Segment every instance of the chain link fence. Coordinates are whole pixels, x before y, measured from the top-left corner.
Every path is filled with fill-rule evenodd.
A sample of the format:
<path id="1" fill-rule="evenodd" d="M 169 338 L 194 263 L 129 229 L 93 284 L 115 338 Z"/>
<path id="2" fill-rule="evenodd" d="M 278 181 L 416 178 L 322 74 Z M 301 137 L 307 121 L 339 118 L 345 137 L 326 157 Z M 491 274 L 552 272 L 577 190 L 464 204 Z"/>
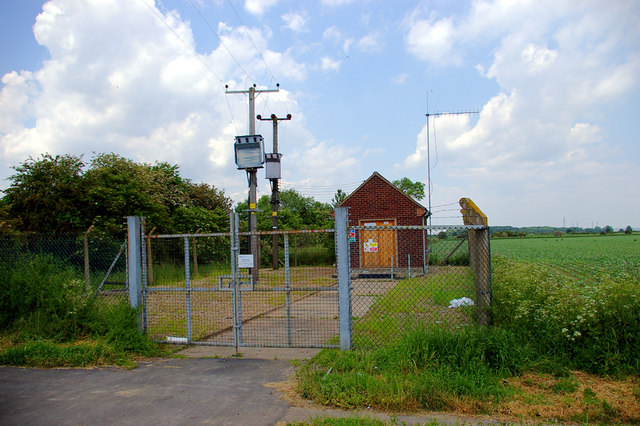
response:
<path id="1" fill-rule="evenodd" d="M 128 300 L 127 285 L 127 265 L 126 242 L 118 239 L 94 237 L 86 234 L 81 236 L 63 235 L 25 234 L 21 235 L 0 235 L 0 267 L 7 271 L 15 270 L 19 267 L 31 262 L 45 262 L 71 272 L 73 279 L 67 285 L 79 287 L 75 290 L 87 297 L 95 297 L 99 303 L 108 307 L 116 304 L 123 300 Z"/>
<path id="2" fill-rule="evenodd" d="M 345 232 L 338 229 L 262 232 L 240 232 L 172 235 L 143 235 L 140 246 L 142 283 L 142 326 L 151 337 L 160 342 L 234 346 L 301 347 L 374 347 L 394 339 L 404 331 L 417 325 L 458 329 L 473 324 L 488 325 L 491 300 L 490 246 L 487 227 L 478 225 L 452 226 L 348 226 L 343 222 Z M 73 285 L 82 286 L 85 295 L 94 297 L 107 307 L 130 299 L 128 282 L 130 278 L 126 242 L 87 235 L 77 237 L 31 235 L 14 237 L 0 236 L 1 267 L 11 268 L 30 257 L 47 257 L 73 270 Z M 249 254 L 250 247 L 258 247 L 258 254 Z"/>
<path id="3" fill-rule="evenodd" d="M 146 237 L 147 282 L 143 289 L 145 296 L 145 323 L 149 334 L 156 340 L 174 343 L 189 342 L 202 345 L 290 347 L 335 347 L 338 333 L 337 284 L 335 265 L 333 230 L 293 231 L 238 233 L 235 242 L 230 233 L 206 234 L 154 235 Z M 251 239 L 255 239 L 259 253 L 255 256 L 250 255 Z M 238 278 L 238 285 L 234 286 L 234 276 Z M 232 262 L 237 254 L 237 265 Z"/>
<path id="4" fill-rule="evenodd" d="M 450 329 L 458 329 L 473 323 L 486 324 L 490 302 L 490 276 L 488 239 L 478 239 L 476 234 L 485 232 L 486 228 L 475 226 L 445 226 L 441 227 L 403 226 L 352 226 L 349 233 L 351 293 L 351 314 L 353 318 L 353 347 L 374 347 L 394 339 L 405 330 L 416 326 L 443 327 Z"/>

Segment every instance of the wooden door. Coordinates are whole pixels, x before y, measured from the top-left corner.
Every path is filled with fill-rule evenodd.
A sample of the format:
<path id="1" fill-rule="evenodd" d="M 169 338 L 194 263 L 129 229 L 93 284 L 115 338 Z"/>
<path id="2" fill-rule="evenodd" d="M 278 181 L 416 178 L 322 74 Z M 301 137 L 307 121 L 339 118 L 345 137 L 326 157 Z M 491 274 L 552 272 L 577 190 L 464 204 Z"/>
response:
<path id="1" fill-rule="evenodd" d="M 365 229 L 361 231 L 362 267 L 389 268 L 397 265 L 396 246 L 396 234 L 394 230 L 376 229 Z M 361 224 L 366 227 L 380 227 L 395 226 L 395 220 L 371 220 L 369 221 L 362 221 Z"/>

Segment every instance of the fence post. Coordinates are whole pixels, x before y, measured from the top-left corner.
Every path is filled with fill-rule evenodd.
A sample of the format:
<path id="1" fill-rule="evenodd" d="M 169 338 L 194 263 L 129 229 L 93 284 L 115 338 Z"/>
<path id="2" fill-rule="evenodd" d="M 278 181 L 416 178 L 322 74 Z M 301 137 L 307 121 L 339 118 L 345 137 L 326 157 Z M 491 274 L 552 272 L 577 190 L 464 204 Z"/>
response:
<path id="1" fill-rule="evenodd" d="M 339 319 L 340 349 L 347 350 L 352 348 L 352 325 L 350 291 L 351 287 L 350 276 L 350 259 L 348 233 L 348 209 L 345 207 L 336 207 L 335 212 L 335 234 L 336 258 L 338 281 L 339 313 Z"/>
<path id="2" fill-rule="evenodd" d="M 129 300 L 130 306 L 137 309 L 141 306 L 142 270 L 142 259 L 141 255 L 142 251 L 141 230 L 141 218 L 137 216 L 127 216 L 128 240 L 128 262 L 129 266 L 128 275 Z M 142 332 L 142 322 L 139 320 L 139 327 Z"/>
<path id="3" fill-rule="evenodd" d="M 154 281 L 153 276 L 153 261 L 151 245 L 151 236 L 157 227 L 153 227 L 146 236 L 146 240 L 147 274 L 147 284 L 152 285 Z"/>
<path id="4" fill-rule="evenodd" d="M 478 321 L 480 325 L 488 325 L 490 321 L 491 293 L 491 262 L 489 244 L 489 234 L 488 221 L 486 216 L 469 198 L 461 198 L 459 202 L 462 209 L 463 219 L 465 225 L 479 225 L 484 227 L 477 229 L 470 229 L 468 233 L 469 249 L 469 256 L 470 266 L 475 274 L 476 298 L 476 305 L 478 313 Z"/>
<path id="5" fill-rule="evenodd" d="M 184 252 L 185 274 L 185 294 L 186 310 L 187 332 L 187 340 L 190 344 L 192 340 L 191 307 L 191 287 L 190 264 L 189 241 L 189 237 L 184 237 Z"/>

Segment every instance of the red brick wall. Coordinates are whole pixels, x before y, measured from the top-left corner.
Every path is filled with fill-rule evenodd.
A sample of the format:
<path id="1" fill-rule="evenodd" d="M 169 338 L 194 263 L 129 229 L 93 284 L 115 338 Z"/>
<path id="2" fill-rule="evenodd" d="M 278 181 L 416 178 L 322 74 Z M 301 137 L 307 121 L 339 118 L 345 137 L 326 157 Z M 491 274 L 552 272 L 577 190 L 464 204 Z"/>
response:
<path id="1" fill-rule="evenodd" d="M 376 174 L 375 174 L 346 200 L 340 206 L 349 208 L 349 226 L 360 226 L 362 220 L 395 220 L 395 225 L 422 225 L 422 216 L 425 210 L 386 181 Z M 398 258 L 396 265 L 400 267 L 407 267 L 408 255 L 410 255 L 412 268 L 422 266 L 423 258 L 422 230 L 398 230 L 397 235 L 397 243 L 396 254 Z M 356 233 L 356 242 L 351 244 L 351 267 L 360 267 L 360 257 L 361 243 L 359 239 L 359 233 Z"/>

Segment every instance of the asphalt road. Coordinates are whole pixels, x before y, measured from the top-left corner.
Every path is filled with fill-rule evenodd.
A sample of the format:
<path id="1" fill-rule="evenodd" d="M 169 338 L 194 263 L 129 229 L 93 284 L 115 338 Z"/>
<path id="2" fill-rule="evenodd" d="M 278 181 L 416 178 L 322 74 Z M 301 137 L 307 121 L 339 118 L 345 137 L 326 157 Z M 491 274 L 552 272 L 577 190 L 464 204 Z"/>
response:
<path id="1" fill-rule="evenodd" d="M 287 359 L 311 357 L 317 350 L 291 350 L 260 348 L 247 349 L 245 355 L 251 359 L 213 358 L 209 356 L 230 356 L 232 348 L 193 347 L 181 352 L 184 356 L 197 358 L 163 359 L 150 363 L 144 363 L 134 370 L 124 370 L 117 368 L 69 369 L 41 369 L 0 367 L 0 425 L 178 425 L 201 424 L 226 425 L 283 425 L 288 422 L 307 421 L 319 417 L 350 417 L 357 415 L 376 418 L 391 424 L 425 425 L 437 420 L 440 424 L 497 424 L 495 419 L 473 416 L 464 417 L 440 413 L 398 414 L 378 412 L 367 409 L 359 411 L 332 409 L 307 403 L 292 407 L 277 390 L 265 384 L 287 381 L 293 373 L 293 368 Z"/>
<path id="2" fill-rule="evenodd" d="M 263 385 L 269 382 L 286 380 L 293 370 L 287 361 L 250 359 L 171 359 L 143 365 L 131 371 L 114 368 L 86 369 L 32 369 L 0 367 L 0 425 L 77 425 L 132 424 L 141 425 L 182 424 L 251 425 L 273 425 L 285 415 L 290 405 L 280 398 L 277 391 Z"/>

